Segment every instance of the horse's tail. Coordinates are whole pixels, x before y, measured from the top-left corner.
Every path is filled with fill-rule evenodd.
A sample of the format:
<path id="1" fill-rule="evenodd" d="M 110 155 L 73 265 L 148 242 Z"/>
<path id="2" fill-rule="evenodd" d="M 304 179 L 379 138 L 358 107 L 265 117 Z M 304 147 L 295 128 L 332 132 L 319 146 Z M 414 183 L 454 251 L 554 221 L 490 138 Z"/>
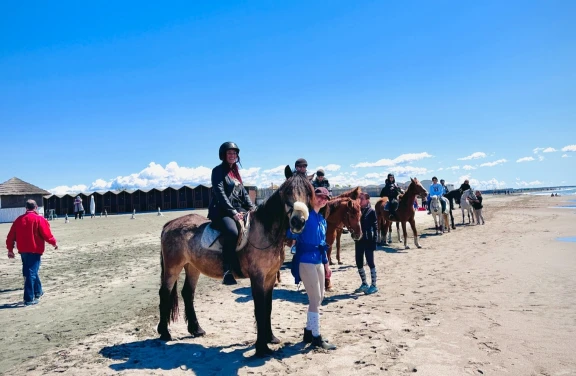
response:
<path id="1" fill-rule="evenodd" d="M 169 313 L 170 319 L 173 322 L 177 320 L 179 313 L 177 286 L 178 282 L 176 281 L 170 292 L 171 305 Z M 163 284 L 164 278 L 165 269 L 164 265 L 163 250 L 161 250 L 160 265 L 161 263 L 161 284 Z"/>

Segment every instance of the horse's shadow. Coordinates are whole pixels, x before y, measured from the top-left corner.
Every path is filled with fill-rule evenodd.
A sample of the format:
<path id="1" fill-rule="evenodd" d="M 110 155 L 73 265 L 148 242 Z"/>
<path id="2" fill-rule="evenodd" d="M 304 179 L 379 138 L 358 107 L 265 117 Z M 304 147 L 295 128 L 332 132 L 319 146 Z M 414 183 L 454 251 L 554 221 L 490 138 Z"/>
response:
<path id="1" fill-rule="evenodd" d="M 284 300 L 289 301 L 295 303 L 303 304 L 307 304 L 308 299 L 306 293 L 302 290 L 298 291 L 276 288 L 274 288 L 273 293 L 273 300 Z M 240 303 L 245 303 L 249 302 L 253 300 L 251 287 L 244 287 L 233 290 L 232 292 L 240 296 L 234 300 L 237 302 Z"/>
<path id="2" fill-rule="evenodd" d="M 295 344 L 287 342 L 267 358 L 262 358 L 248 355 L 254 346 L 243 343 L 217 347 L 207 347 L 194 343 L 167 343 L 158 339 L 148 339 L 146 340 L 109 346 L 100 349 L 99 354 L 106 358 L 123 362 L 110 365 L 111 369 L 117 372 L 128 370 L 162 370 L 167 371 L 177 369 L 193 371 L 197 375 L 236 375 L 241 368 L 262 366 L 269 359 L 282 359 L 310 351 L 310 347 L 306 348 L 304 343 Z"/>
<path id="3" fill-rule="evenodd" d="M 384 251 L 385 253 L 394 254 L 403 254 L 407 253 L 406 250 L 402 249 L 393 248 L 392 246 L 386 245 L 377 245 L 376 251 Z M 404 246 L 402 245 L 401 245 L 402 247 Z M 401 244 L 403 243 L 398 243 Z"/>

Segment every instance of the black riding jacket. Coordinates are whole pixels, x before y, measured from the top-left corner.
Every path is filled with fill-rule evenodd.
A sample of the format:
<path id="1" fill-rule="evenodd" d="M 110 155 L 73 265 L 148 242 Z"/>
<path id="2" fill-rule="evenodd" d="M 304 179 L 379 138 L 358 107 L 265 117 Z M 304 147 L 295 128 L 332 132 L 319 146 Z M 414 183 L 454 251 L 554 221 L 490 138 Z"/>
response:
<path id="1" fill-rule="evenodd" d="M 228 175 L 228 168 L 223 163 L 213 168 L 211 177 L 212 189 L 212 195 L 209 207 L 208 218 L 213 220 L 227 216 L 232 217 L 239 212 L 252 210 L 254 206 L 244 186 L 240 182 L 237 186 Z"/>
<path id="2" fill-rule="evenodd" d="M 330 188 L 330 184 L 328 180 L 329 179 L 324 179 L 321 181 L 320 182 L 317 178 L 312 181 L 312 184 L 314 188 L 324 187 L 328 189 Z"/>
<path id="3" fill-rule="evenodd" d="M 388 181 L 387 180 L 385 187 L 381 190 L 380 197 L 387 197 L 390 199 L 388 200 L 396 199 L 399 194 L 400 192 L 401 194 L 401 189 L 398 187 L 396 183 L 392 183 Z"/>

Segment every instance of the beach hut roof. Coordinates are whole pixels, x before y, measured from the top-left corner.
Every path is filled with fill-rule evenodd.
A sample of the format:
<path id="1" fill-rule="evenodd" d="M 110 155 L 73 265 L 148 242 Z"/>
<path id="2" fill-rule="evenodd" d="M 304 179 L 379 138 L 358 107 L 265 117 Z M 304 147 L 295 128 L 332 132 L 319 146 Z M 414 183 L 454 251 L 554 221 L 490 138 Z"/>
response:
<path id="1" fill-rule="evenodd" d="M 22 195 L 31 194 L 50 195 L 50 192 L 24 181 L 16 177 L 13 177 L 0 185 L 0 196 L 5 195 Z"/>

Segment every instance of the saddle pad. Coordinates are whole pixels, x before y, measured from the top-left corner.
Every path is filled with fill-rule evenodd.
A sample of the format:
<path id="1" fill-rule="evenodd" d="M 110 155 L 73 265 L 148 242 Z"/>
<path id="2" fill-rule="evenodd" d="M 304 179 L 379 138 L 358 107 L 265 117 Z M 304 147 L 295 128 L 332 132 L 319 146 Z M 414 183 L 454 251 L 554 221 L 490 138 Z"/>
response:
<path id="1" fill-rule="evenodd" d="M 210 250 L 217 252 L 222 252 L 222 244 L 219 240 L 221 233 L 220 231 L 212 227 L 210 222 L 203 230 L 200 242 L 202 248 Z M 246 246 L 248 239 L 248 234 L 250 226 L 250 221 L 251 213 L 248 213 L 245 217 L 245 221 L 242 226 L 238 224 L 239 230 L 239 236 L 238 243 L 236 249 L 237 252 L 244 248 Z"/>

